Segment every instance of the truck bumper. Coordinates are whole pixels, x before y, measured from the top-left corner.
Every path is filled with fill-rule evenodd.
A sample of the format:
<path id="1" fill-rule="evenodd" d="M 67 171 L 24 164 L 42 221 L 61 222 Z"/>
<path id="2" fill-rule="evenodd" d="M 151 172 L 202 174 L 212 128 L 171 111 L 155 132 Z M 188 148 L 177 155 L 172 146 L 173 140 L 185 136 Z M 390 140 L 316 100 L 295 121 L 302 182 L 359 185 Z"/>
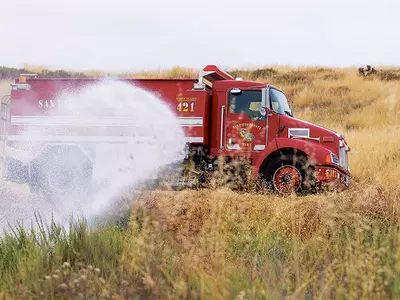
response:
<path id="1" fill-rule="evenodd" d="M 317 166 L 315 172 L 315 178 L 317 187 L 326 188 L 342 191 L 349 188 L 350 176 L 344 172 L 333 167 L 325 166 Z"/>

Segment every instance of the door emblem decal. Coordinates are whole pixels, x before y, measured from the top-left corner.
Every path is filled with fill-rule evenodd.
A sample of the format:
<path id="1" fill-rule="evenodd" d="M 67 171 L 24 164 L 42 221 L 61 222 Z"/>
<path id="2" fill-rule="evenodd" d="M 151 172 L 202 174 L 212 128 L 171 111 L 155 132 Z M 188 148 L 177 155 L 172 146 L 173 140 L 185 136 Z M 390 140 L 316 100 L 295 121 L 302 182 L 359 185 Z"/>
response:
<path id="1" fill-rule="evenodd" d="M 242 128 L 240 128 L 239 131 L 240 136 L 247 142 L 251 142 L 255 137 L 255 135 L 247 130 L 248 129 Z"/>

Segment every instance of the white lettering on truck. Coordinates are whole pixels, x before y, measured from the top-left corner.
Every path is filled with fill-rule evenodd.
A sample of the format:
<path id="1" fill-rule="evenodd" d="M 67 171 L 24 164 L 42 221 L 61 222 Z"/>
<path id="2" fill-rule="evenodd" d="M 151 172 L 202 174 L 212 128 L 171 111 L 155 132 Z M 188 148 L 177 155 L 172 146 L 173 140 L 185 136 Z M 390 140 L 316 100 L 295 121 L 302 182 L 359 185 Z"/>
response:
<path id="1" fill-rule="evenodd" d="M 55 102 L 54 104 L 53 100 L 39 100 L 38 103 L 38 107 L 41 108 L 50 108 L 48 107 L 52 108 L 55 107 Z"/>
<path id="2" fill-rule="evenodd" d="M 67 103 L 67 101 L 53 100 L 38 100 L 37 105 L 38 108 L 62 108 L 66 107 Z"/>

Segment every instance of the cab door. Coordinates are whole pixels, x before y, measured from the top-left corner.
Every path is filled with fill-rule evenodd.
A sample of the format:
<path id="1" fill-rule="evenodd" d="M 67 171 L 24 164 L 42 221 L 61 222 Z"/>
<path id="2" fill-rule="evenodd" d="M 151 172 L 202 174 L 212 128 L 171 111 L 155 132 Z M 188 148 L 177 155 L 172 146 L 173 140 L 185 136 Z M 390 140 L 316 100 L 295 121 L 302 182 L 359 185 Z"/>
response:
<path id="1" fill-rule="evenodd" d="M 225 144 L 228 151 L 246 152 L 255 151 L 261 151 L 265 149 L 267 136 L 266 131 L 265 99 L 265 89 L 242 89 L 235 88 L 228 90 L 227 109 L 225 127 Z"/>

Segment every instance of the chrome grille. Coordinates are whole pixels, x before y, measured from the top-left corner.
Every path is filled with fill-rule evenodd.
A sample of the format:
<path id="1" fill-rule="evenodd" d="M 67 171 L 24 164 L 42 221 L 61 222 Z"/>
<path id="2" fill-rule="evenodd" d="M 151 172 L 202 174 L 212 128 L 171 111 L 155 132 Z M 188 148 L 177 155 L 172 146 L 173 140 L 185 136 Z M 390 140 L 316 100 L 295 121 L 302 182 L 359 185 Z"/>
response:
<path id="1" fill-rule="evenodd" d="M 348 155 L 345 147 L 339 147 L 339 165 L 343 168 L 347 170 L 348 168 L 348 159 L 347 155 Z"/>

